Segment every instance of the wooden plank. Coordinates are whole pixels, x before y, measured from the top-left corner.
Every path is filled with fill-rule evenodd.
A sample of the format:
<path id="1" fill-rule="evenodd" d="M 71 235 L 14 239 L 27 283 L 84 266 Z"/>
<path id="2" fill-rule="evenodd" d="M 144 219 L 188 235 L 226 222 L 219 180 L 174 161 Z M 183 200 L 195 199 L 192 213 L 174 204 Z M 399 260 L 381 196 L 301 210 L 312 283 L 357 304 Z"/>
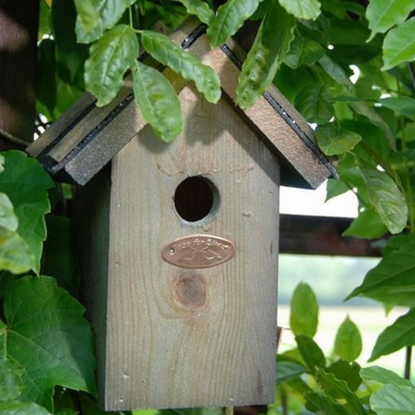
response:
<path id="1" fill-rule="evenodd" d="M 382 256 L 381 251 L 387 240 L 388 236 L 371 241 L 364 239 L 342 236 L 343 232 L 349 227 L 353 219 L 349 218 L 306 216 L 281 214 L 280 217 L 280 253 L 295 254 L 320 255 L 327 255 L 379 257 Z"/>
<path id="2" fill-rule="evenodd" d="M 112 179 L 109 274 L 108 278 L 107 347 L 105 383 L 100 383 L 101 399 L 107 410 L 147 407 L 153 408 L 243 405 L 273 403 L 275 382 L 276 322 L 279 169 L 276 160 L 266 147 L 255 139 L 252 132 L 225 101 L 216 106 L 208 103 L 191 89 L 185 88 L 180 95 L 186 121 L 185 133 L 169 146 L 157 139 L 149 128 L 143 129 L 113 160 Z M 180 268 L 163 261 L 160 254 L 163 246 L 179 237 L 200 233 L 215 235 L 231 240 L 236 246 L 236 255 L 225 263 L 210 268 L 194 270 Z M 174 207 L 173 198 L 177 186 L 189 175 L 200 175 L 210 180 L 218 188 L 217 209 L 200 222 L 189 223 L 179 217 Z"/>
<path id="3" fill-rule="evenodd" d="M 84 113 L 94 106 L 96 100 L 91 94 L 87 93 L 74 103 L 74 105 L 57 120 L 43 133 L 41 137 L 30 145 L 27 149 L 28 154 L 37 159 L 42 153 L 47 153 L 49 147 L 53 145 L 53 143 L 63 138 L 72 127 L 72 125 L 82 118 Z"/>

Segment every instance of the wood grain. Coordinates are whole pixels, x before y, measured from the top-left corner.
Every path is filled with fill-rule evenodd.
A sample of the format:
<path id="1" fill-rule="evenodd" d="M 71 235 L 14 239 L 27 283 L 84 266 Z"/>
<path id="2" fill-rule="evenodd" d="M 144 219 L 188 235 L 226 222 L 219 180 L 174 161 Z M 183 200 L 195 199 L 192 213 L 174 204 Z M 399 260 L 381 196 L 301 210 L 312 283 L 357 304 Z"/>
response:
<path id="1" fill-rule="evenodd" d="M 268 403 L 274 400 L 275 372 L 279 171 L 275 158 L 225 102 L 216 106 L 209 104 L 190 88 L 185 88 L 180 95 L 187 121 L 185 133 L 169 146 L 156 139 L 149 128 L 145 128 L 113 159 L 109 235 L 108 307 L 105 314 L 96 318 L 97 342 L 107 345 L 105 361 L 98 362 L 106 371 L 99 379 L 102 402 L 108 411 L 132 408 L 151 408 L 243 405 Z M 237 250 L 234 258 L 223 264 L 202 270 L 186 270 L 164 262 L 160 253 L 164 245 L 179 237 L 197 233 L 217 235 L 233 241 Z M 197 175 L 205 177 L 217 187 L 219 195 L 215 210 L 199 222 L 186 222 L 177 215 L 173 200 L 175 189 L 186 177 Z M 99 326 L 106 317 L 108 327 L 99 334 Z M 103 298 L 94 302 L 107 300 L 103 291 Z"/>

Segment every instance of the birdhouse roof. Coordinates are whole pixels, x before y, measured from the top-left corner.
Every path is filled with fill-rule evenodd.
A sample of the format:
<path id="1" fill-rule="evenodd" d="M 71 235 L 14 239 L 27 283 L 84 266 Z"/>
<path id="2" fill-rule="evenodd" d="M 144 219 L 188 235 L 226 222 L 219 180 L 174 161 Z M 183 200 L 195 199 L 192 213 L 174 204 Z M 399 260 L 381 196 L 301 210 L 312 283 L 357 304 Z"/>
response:
<path id="1" fill-rule="evenodd" d="M 190 20 L 170 36 L 172 40 L 188 50 L 202 62 L 211 66 L 219 75 L 223 92 L 222 98 L 230 102 L 232 107 L 241 116 L 241 122 L 245 122 L 276 156 L 281 167 L 281 184 L 295 187 L 316 188 L 327 178 L 336 176 L 335 169 L 321 152 L 316 143 L 313 131 L 304 119 L 275 87 L 271 86 L 251 108 L 243 110 L 235 105 L 237 83 L 245 53 L 231 40 L 219 48 L 211 49 L 204 30 L 205 26 Z M 30 155 L 37 158 L 52 175 L 61 180 L 84 185 L 114 157 L 124 146 L 146 126 L 135 106 L 132 89 L 127 79 L 116 99 L 104 107 L 96 107 L 96 100 L 91 94 L 87 93 L 56 121 L 50 126 L 46 132 L 26 150 Z M 164 73 L 178 91 L 189 83 L 167 69 Z M 117 135 L 105 133 L 109 124 L 116 127 Z"/>

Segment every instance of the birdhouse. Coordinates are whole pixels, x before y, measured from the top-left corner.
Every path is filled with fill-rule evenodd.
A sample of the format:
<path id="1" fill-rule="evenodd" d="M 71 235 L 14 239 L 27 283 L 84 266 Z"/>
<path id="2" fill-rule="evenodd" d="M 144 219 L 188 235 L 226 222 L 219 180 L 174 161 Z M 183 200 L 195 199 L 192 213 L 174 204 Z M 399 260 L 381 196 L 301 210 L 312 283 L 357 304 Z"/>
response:
<path id="1" fill-rule="evenodd" d="M 310 128 L 278 91 L 273 87 L 250 109 L 243 111 L 234 105 L 236 85 L 243 57 L 233 42 L 212 50 L 203 31 L 188 24 L 173 34 L 172 39 L 186 48 L 201 61 L 212 66 L 220 76 L 223 92 L 221 101 L 215 105 L 208 103 L 189 82 L 175 80 L 185 121 L 184 132 L 170 144 L 162 143 L 140 116 L 127 83 L 114 102 L 102 108 L 96 107 L 94 98 L 87 94 L 45 132 L 27 151 L 39 160 L 55 177 L 77 184 L 76 203 L 79 252 L 85 301 L 96 339 L 97 375 L 100 402 L 106 410 L 214 406 L 235 406 L 265 404 L 274 401 L 276 340 L 277 278 L 279 221 L 279 184 L 316 188 L 335 171 L 317 148 Z M 166 70 L 166 77 L 174 75 Z"/>

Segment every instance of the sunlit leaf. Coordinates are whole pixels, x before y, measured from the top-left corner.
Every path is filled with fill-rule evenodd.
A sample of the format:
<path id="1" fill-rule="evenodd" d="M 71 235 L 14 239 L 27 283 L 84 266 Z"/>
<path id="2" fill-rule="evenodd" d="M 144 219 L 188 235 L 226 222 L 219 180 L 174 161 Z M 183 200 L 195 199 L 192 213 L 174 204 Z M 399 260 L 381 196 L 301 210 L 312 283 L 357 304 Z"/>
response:
<path id="1" fill-rule="evenodd" d="M 313 372 L 318 368 L 325 368 L 326 364 L 326 359 L 323 352 L 317 344 L 312 338 L 305 335 L 299 335 L 295 337 L 298 348 L 303 359 L 309 368 Z"/>
<path id="2" fill-rule="evenodd" d="M 325 52 L 322 46 L 318 43 L 314 41 L 299 35 L 297 35 L 291 43 L 289 52 L 287 54 L 284 59 L 284 63 L 290 67 L 294 69 L 299 67 L 303 65 L 310 65 L 321 59 Z"/>
<path id="3" fill-rule="evenodd" d="M 408 313 L 400 317 L 390 326 L 385 329 L 378 337 L 371 355 L 369 361 L 373 361 L 377 359 L 381 356 L 390 354 L 407 346 L 411 346 L 415 344 L 415 309 L 411 309 Z"/>
<path id="4" fill-rule="evenodd" d="M 5 161 L 5 168 L 3 172 L 0 176 L 0 192 L 4 192 L 9 198 L 14 207 L 14 211 L 18 219 L 19 225 L 17 231 L 18 234 L 28 246 L 34 258 L 22 259 L 22 263 L 26 266 L 31 261 L 31 267 L 35 272 L 39 272 L 42 244 L 46 237 L 46 229 L 44 215 L 50 211 L 50 205 L 47 192 L 54 184 L 50 177 L 36 160 L 27 157 L 27 155 L 18 151 L 11 151 L 3 153 Z M 22 249 L 21 255 L 27 251 L 16 238 L 14 239 L 13 246 L 13 250 L 20 245 Z"/>
<path id="5" fill-rule="evenodd" d="M 82 306 L 65 291 L 57 287 L 54 279 L 46 277 L 25 277 L 17 280 L 9 286 L 4 301 L 4 312 L 6 327 L 0 334 L 0 342 L 3 342 L 7 356 L 12 359 L 24 369 L 22 379 L 25 386 L 19 398 L 23 401 L 33 401 L 53 412 L 53 405 L 52 401 L 54 386 L 58 385 L 76 390 L 83 390 L 95 394 L 94 372 L 95 364 L 92 334 L 89 324 L 83 317 L 84 310 Z"/>
<path id="6" fill-rule="evenodd" d="M 214 16 L 214 13 L 207 3 L 202 0 L 177 0 L 185 6 L 187 13 L 197 16 L 202 23 L 210 24 L 210 23 Z"/>
<path id="7" fill-rule="evenodd" d="M 76 27 L 77 41 L 80 43 L 90 43 L 97 40 L 103 35 L 106 30 L 110 29 L 119 21 L 127 7 L 133 4 L 137 0 L 76 0 L 75 5 L 78 13 L 78 17 L 76 23 Z"/>
<path id="8" fill-rule="evenodd" d="M 152 31 L 144 30 L 141 33 L 141 40 L 144 48 L 151 56 L 159 62 L 169 67 L 174 71 L 181 75 L 184 79 L 193 81 L 198 91 L 204 94 L 206 100 L 213 103 L 217 103 L 221 97 L 220 81 L 219 77 L 216 73 L 210 66 L 203 64 L 191 54 L 183 49 L 163 34 Z"/>
<path id="9" fill-rule="evenodd" d="M 0 414 L 5 415 L 53 415 L 49 411 L 33 402 L 25 402 L 14 400 L 0 402 Z"/>
<path id="10" fill-rule="evenodd" d="M 378 415 L 413 415 L 415 406 L 415 386 L 408 386 L 387 384 L 372 394 L 370 400 L 371 409 Z"/>
<path id="11" fill-rule="evenodd" d="M 16 231 L 18 227 L 18 219 L 14 212 L 13 206 L 8 196 L 4 193 L 0 193 L 0 226 L 10 231 Z"/>
<path id="12" fill-rule="evenodd" d="M 8 271 L 15 274 L 20 274 L 35 268 L 36 266 L 35 256 L 26 241 L 15 231 L 11 231 L 0 226 L 0 270 Z"/>
<path id="13" fill-rule="evenodd" d="M 277 70 L 289 50 L 290 44 L 294 37 L 295 19 L 284 11 L 276 0 L 272 0 L 256 36 L 254 43 L 247 56 L 240 73 L 236 92 L 237 96 L 236 102 L 243 110 L 253 105 L 262 94 L 267 90 L 275 76 Z"/>
<path id="14" fill-rule="evenodd" d="M 17 398 L 20 394 L 23 388 L 23 384 L 21 378 L 23 371 L 21 367 L 13 361 L 9 359 L 5 356 L 0 356 L 0 401 L 11 400 Z M 0 336 L 5 327 L 2 322 L 0 329 Z"/>
<path id="15" fill-rule="evenodd" d="M 359 168 L 366 184 L 369 197 L 371 202 L 385 225 L 392 234 L 400 233 L 405 227 L 407 223 L 408 213 L 408 208 L 405 198 L 400 189 L 392 178 L 384 172 L 378 170 L 360 162 Z"/>
<path id="16" fill-rule="evenodd" d="M 315 20 L 320 14 L 320 2 L 317 0 L 279 0 L 280 4 L 285 8 L 287 12 L 293 15 L 299 19 L 306 19 Z"/>
<path id="17" fill-rule="evenodd" d="M 97 105 L 102 106 L 107 104 L 118 94 L 123 82 L 123 77 L 127 70 L 132 66 L 138 55 L 138 41 L 135 33 L 128 25 L 117 25 L 106 33 L 98 42 L 91 47 L 90 55 L 85 64 L 85 88 L 97 98 Z"/>
<path id="18" fill-rule="evenodd" d="M 207 33 L 209 37 L 212 48 L 220 46 L 241 27 L 245 20 L 247 20 L 256 10 L 261 0 L 229 0 L 219 7 L 214 18 L 211 21 Z"/>
<path id="19" fill-rule="evenodd" d="M 415 38 L 413 34 L 415 30 L 415 18 L 411 18 L 388 32 L 384 40 L 383 47 L 383 57 L 384 63 L 383 70 L 387 70 L 405 62 L 411 62 L 415 57 Z"/>
<path id="20" fill-rule="evenodd" d="M 323 152 L 327 155 L 336 155 L 341 154 L 350 150 L 354 148 L 357 143 L 361 141 L 362 137 L 358 134 L 354 132 L 342 129 L 333 123 L 330 123 L 325 125 L 319 125 L 315 131 L 319 146 Z"/>
<path id="21" fill-rule="evenodd" d="M 391 109 L 397 113 L 403 115 L 410 117 L 415 117 L 415 99 L 408 97 L 394 97 L 392 98 L 385 98 L 378 100 L 383 106 Z"/>
<path id="22" fill-rule="evenodd" d="M 183 119 L 179 100 L 176 93 L 171 85 L 163 75 L 159 71 L 136 60 L 132 70 L 135 99 L 140 109 L 144 120 L 150 124 L 157 135 L 165 141 L 168 142 L 172 141 L 183 130 Z"/>
<path id="23" fill-rule="evenodd" d="M 414 8 L 413 0 L 370 0 L 369 4 L 366 10 L 366 17 L 369 23 L 369 28 L 372 32 L 368 41 L 370 41 L 378 33 L 384 33 L 394 26 L 404 22 L 408 15 Z"/>
<path id="24" fill-rule="evenodd" d="M 379 238 L 387 233 L 387 229 L 385 225 L 382 221 L 379 216 L 373 208 L 367 208 L 363 211 L 359 212 L 358 216 L 354 219 L 349 227 L 343 232 L 342 236 L 355 236 L 353 237 L 372 239 Z"/>
<path id="25" fill-rule="evenodd" d="M 377 382 L 381 384 L 392 384 L 399 385 L 410 386 L 413 384 L 409 380 L 405 379 L 400 376 L 395 372 L 378 366 L 372 366 L 370 367 L 362 368 L 360 372 L 361 377 L 366 381 L 373 381 Z"/>
<path id="26" fill-rule="evenodd" d="M 86 35 L 94 30 L 99 24 L 99 20 L 100 18 L 98 10 L 95 7 L 94 3 L 97 3 L 90 0 L 74 0 L 75 7 L 77 12 L 77 28 L 78 38 L 80 39 Z M 88 44 L 88 41 L 84 42 Z"/>
<path id="27" fill-rule="evenodd" d="M 295 335 L 305 335 L 312 338 L 316 334 L 318 323 L 318 304 L 316 296 L 308 284 L 302 282 L 297 285 L 292 296 L 290 304 L 290 328 Z"/>
<path id="28" fill-rule="evenodd" d="M 307 121 L 322 124 L 328 123 L 334 115 L 333 100 L 332 96 L 328 87 L 323 84 L 313 84 L 305 87 L 298 93 L 295 99 L 295 105 L 297 110 L 304 116 Z"/>
<path id="29" fill-rule="evenodd" d="M 355 324 L 351 321 L 349 317 L 346 318 L 341 325 L 338 330 L 335 339 L 334 349 L 334 353 L 342 359 L 348 362 L 351 362 L 357 359 L 360 355 L 362 351 L 362 338 L 359 330 Z"/>

